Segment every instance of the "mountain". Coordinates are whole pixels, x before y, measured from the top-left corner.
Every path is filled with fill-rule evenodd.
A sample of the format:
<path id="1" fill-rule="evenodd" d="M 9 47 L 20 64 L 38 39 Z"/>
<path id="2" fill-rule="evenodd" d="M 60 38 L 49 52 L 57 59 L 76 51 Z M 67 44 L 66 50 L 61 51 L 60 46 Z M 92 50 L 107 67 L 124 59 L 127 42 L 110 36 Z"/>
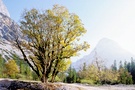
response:
<path id="1" fill-rule="evenodd" d="M 2 0 L 0 0 L 0 13 L 4 14 L 6 16 L 10 17 L 10 15 L 5 5 L 4 5 Z"/>
<path id="2" fill-rule="evenodd" d="M 11 59 L 13 56 L 14 55 L 21 56 L 21 53 L 13 43 L 13 42 L 17 35 L 18 36 L 20 37 L 22 35 L 21 33 L 21 29 L 20 29 L 18 24 L 13 21 L 9 16 L 10 16 L 7 9 L 6 8 L 2 1 L 3 0 L 0 0 L 0 53 L 5 60 Z"/>
<path id="3" fill-rule="evenodd" d="M 12 58 L 13 55 L 21 56 L 21 52 L 17 49 L 17 46 L 16 48 L 14 44 L 13 46 L 13 42 L 16 36 L 16 35 L 21 36 L 21 32 L 19 31 L 21 31 L 18 25 L 11 19 L 7 16 L 1 13 L 0 14 L 0 53 L 4 59 L 7 59 L 5 60 Z"/>
<path id="4" fill-rule="evenodd" d="M 108 67 L 110 67 L 114 62 L 115 59 L 117 63 L 118 66 L 119 64 L 119 62 L 122 61 L 122 62 L 126 61 L 130 61 L 131 59 L 131 57 L 135 57 L 135 55 L 122 48 L 118 43 L 112 40 L 107 38 L 104 38 L 100 40 L 92 52 L 88 55 L 87 55 L 73 63 L 72 66 L 73 67 L 77 70 L 78 70 L 82 67 L 79 66 L 83 66 L 84 63 L 87 65 L 91 64 L 93 62 L 98 59 L 98 60 L 103 61 L 103 64 Z"/>

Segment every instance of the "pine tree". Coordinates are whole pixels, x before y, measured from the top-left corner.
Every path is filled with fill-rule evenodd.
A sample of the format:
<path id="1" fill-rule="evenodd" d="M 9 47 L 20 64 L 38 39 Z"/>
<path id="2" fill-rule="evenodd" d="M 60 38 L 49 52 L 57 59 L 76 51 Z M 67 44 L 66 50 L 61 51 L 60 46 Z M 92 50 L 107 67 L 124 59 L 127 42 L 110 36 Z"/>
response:
<path id="1" fill-rule="evenodd" d="M 66 77 L 66 81 L 69 83 L 76 83 L 77 79 L 77 75 L 76 70 L 70 67 L 68 71 L 68 76 Z"/>
<path id="2" fill-rule="evenodd" d="M 123 68 L 123 65 L 121 60 L 119 63 L 119 69 Z"/>
<path id="3" fill-rule="evenodd" d="M 117 64 L 116 60 L 114 60 L 114 64 L 112 66 L 112 70 L 117 71 Z"/>
<path id="4" fill-rule="evenodd" d="M 127 67 L 128 72 L 131 72 L 131 64 L 132 63 L 128 62 Z"/>
<path id="5" fill-rule="evenodd" d="M 131 67 L 130 65 L 131 72 L 130 70 L 132 77 L 132 78 L 134 82 L 135 85 L 135 61 L 132 57 L 131 59 Z"/>
<path id="6" fill-rule="evenodd" d="M 76 83 L 77 79 L 77 74 L 75 69 L 73 69 L 73 83 Z"/>
<path id="7" fill-rule="evenodd" d="M 127 65 L 127 61 L 125 61 L 124 64 L 124 69 L 128 70 Z"/>

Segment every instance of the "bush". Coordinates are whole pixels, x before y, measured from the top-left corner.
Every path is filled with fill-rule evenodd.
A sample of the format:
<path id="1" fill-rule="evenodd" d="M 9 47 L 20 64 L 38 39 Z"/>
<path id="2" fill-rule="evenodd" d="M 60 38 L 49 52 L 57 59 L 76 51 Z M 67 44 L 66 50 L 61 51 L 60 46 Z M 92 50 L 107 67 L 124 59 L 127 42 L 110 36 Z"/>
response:
<path id="1" fill-rule="evenodd" d="M 20 79 L 24 77 L 23 76 L 22 74 L 17 74 L 16 77 L 16 79 Z"/>

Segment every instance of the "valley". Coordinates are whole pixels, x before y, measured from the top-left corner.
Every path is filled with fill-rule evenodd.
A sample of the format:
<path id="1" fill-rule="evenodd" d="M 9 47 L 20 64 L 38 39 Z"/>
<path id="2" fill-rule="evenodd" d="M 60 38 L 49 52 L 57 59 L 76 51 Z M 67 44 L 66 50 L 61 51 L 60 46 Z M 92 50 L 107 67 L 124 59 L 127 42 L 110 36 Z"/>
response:
<path id="1" fill-rule="evenodd" d="M 88 22 L 84 25 L 80 17 L 79 13 L 76 14 L 71 12 L 69 6 L 68 8 L 62 5 L 54 4 L 52 8 L 41 10 L 41 11 L 36 8 L 25 10 L 22 13 L 19 23 L 16 23 L 11 17 L 14 13 L 18 14 L 18 12 L 16 11 L 10 15 L 7 8 L 2 0 L 0 0 L 0 90 L 135 90 L 135 54 L 123 48 L 121 42 L 124 43 L 126 40 L 122 39 L 123 38 L 118 36 L 122 34 L 128 37 L 127 38 L 134 35 L 127 36 L 125 32 L 121 31 L 118 35 L 114 28 L 113 32 L 115 39 L 110 38 L 108 37 L 110 33 L 105 33 L 104 28 L 109 31 L 109 23 L 106 24 L 103 29 L 102 22 L 100 27 L 99 22 L 107 20 L 107 19 L 97 21 L 96 22 L 97 18 L 91 23 L 93 26 L 90 30 L 88 29 L 89 25 L 87 27 Z M 88 54 L 82 58 L 79 58 L 76 62 L 72 62 L 72 57 L 80 55 L 78 54 L 85 50 Z M 90 39 L 94 48 L 91 52 L 86 51 L 91 48 Z M 94 14 L 91 12 L 93 16 L 100 15 L 99 13 Z M 89 32 L 93 27 L 93 35 Z M 89 11 L 95 11 L 97 9 L 87 10 Z M 128 41 L 134 42 L 133 38 Z M 106 35 L 100 36 L 101 33 Z M 130 48 L 130 49 L 134 49 L 134 46 Z M 92 43 L 97 43 L 96 46 Z M 131 44 L 126 43 L 127 46 Z M 89 37 L 88 32 L 90 35 L 91 39 Z M 99 31 L 101 27 L 102 31 Z M 123 42 L 120 40 L 121 38 L 123 41 Z M 95 7 L 94 5 L 91 7 Z M 92 16 L 88 16 L 91 18 Z"/>

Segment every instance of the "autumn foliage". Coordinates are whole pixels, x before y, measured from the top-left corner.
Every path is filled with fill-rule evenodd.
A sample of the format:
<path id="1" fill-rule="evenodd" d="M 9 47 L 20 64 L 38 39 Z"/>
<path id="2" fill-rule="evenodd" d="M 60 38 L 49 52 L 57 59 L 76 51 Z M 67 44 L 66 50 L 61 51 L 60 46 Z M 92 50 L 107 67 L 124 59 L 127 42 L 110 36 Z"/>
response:
<path id="1" fill-rule="evenodd" d="M 88 42 L 80 43 L 79 45 L 78 41 L 80 40 L 80 36 L 84 35 L 85 32 L 86 34 L 86 30 L 80 19 L 77 15 L 73 13 L 69 13 L 69 11 L 65 7 L 57 5 L 53 5 L 55 6 L 51 9 L 46 10 L 42 12 L 39 11 L 35 9 L 29 10 L 31 11 L 25 11 L 22 16 L 23 19 L 21 21 L 21 27 L 23 34 L 24 38 L 28 39 L 25 42 L 24 40 L 22 41 L 18 38 L 16 39 L 16 43 L 18 47 L 21 51 L 23 55 L 24 59 L 35 73 L 36 73 L 41 80 L 42 82 L 46 82 L 47 84 L 48 78 L 52 77 L 51 78 L 52 83 L 58 73 L 63 71 L 67 69 L 71 63 L 70 58 L 77 55 L 79 51 L 88 49 L 89 48 L 89 44 L 86 43 Z M 29 55 L 24 51 L 30 52 L 30 54 Z"/>
<path id="2" fill-rule="evenodd" d="M 10 77 L 11 78 L 15 78 L 19 72 L 19 68 L 15 61 L 13 60 L 7 60 L 9 61 L 5 63 L 5 68 L 4 73 Z"/>

